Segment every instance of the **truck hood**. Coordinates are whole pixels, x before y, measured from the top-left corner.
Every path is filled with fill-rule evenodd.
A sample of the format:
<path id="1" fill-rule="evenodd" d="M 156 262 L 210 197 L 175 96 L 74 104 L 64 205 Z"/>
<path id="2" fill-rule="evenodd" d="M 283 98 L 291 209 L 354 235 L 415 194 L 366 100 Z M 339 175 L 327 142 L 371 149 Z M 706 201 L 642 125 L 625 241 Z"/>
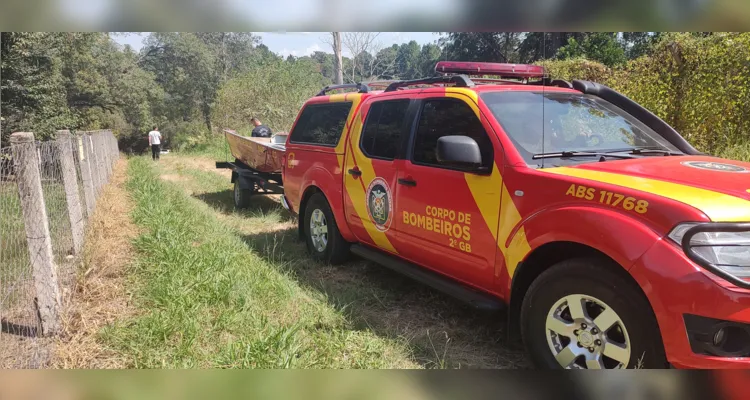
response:
<path id="1" fill-rule="evenodd" d="M 713 222 L 750 222 L 750 163 L 705 156 L 650 156 L 635 159 L 588 163 L 570 167 L 560 167 L 544 169 L 543 171 L 605 183 L 654 194 L 690 205 L 704 212 Z"/>

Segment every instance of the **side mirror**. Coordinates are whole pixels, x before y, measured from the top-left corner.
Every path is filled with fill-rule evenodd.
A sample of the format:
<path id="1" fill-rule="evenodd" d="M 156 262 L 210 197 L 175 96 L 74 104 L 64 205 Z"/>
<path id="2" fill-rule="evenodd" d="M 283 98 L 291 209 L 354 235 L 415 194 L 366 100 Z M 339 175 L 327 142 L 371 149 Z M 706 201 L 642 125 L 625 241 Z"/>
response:
<path id="1" fill-rule="evenodd" d="M 482 158 L 479 146 L 475 140 L 467 136 L 462 136 L 452 135 L 450 136 L 444 136 L 439 138 L 437 144 L 437 159 L 440 163 L 461 168 L 474 169 L 478 169 L 482 164 Z"/>

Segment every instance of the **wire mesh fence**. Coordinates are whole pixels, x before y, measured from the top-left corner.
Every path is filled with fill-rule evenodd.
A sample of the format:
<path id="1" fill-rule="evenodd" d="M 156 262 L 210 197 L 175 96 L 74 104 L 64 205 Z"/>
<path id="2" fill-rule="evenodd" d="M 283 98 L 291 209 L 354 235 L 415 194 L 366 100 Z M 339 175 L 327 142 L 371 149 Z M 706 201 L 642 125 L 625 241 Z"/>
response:
<path id="1" fill-rule="evenodd" d="M 16 133 L 11 136 L 11 146 L 0 149 L 0 368 L 37 368 L 45 366 L 49 359 L 52 337 L 61 331 L 62 318 L 67 297 L 74 291 L 77 257 L 81 250 L 87 218 L 94 209 L 96 199 L 108 181 L 118 155 L 117 143 L 111 131 L 81 132 L 73 136 L 67 131 L 60 131 L 54 140 L 37 142 L 31 133 Z"/>

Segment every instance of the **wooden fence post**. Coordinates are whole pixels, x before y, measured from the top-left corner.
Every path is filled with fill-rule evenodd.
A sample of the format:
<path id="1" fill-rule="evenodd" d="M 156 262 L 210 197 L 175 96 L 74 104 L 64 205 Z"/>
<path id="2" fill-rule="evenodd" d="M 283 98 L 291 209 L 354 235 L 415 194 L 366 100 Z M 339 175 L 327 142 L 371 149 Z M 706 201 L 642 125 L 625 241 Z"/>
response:
<path id="1" fill-rule="evenodd" d="M 77 173 L 72 148 L 73 143 L 71 139 L 71 133 L 67 130 L 57 132 L 57 141 L 58 153 L 60 156 L 62 175 L 66 196 L 67 204 L 72 236 L 74 254 L 79 254 L 83 244 L 84 228 L 84 222 L 83 215 L 78 187 Z"/>
<path id="2" fill-rule="evenodd" d="M 43 335 L 51 335 L 59 332 L 61 325 L 60 318 L 61 298 L 56 269 L 54 261 L 47 214 L 44 201 L 39 168 L 39 161 L 33 134 L 29 132 L 20 132 L 11 134 L 10 142 L 12 149 L 17 182 L 24 221 L 24 225 L 36 292 L 36 301 L 42 328 Z"/>

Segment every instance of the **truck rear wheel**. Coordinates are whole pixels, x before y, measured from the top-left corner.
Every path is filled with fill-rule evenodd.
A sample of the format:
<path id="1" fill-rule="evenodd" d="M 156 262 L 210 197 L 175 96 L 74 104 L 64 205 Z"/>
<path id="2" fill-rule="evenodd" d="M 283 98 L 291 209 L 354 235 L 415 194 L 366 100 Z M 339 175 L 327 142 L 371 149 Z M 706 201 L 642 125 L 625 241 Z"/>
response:
<path id="1" fill-rule="evenodd" d="M 667 366 L 659 329 L 649 303 L 643 294 L 630 282 L 601 264 L 609 260 L 593 258 L 564 260 L 546 270 L 532 283 L 523 301 L 521 315 L 521 326 L 524 343 L 535 365 L 540 368 L 557 369 L 563 368 L 574 369 L 663 368 Z"/>
<path id="2" fill-rule="evenodd" d="M 308 251 L 316 260 L 333 264 L 339 264 L 345 261 L 349 255 L 349 245 L 340 234 L 332 212 L 326 198 L 320 193 L 315 193 L 308 201 L 305 209 L 304 218 L 304 232 Z"/>
<path id="3" fill-rule="evenodd" d="M 246 189 L 242 189 L 240 185 L 240 177 L 236 177 L 234 184 L 233 195 L 235 208 L 239 209 L 243 209 L 249 207 L 250 200 L 252 193 L 251 191 Z"/>

